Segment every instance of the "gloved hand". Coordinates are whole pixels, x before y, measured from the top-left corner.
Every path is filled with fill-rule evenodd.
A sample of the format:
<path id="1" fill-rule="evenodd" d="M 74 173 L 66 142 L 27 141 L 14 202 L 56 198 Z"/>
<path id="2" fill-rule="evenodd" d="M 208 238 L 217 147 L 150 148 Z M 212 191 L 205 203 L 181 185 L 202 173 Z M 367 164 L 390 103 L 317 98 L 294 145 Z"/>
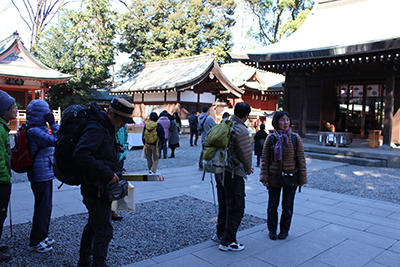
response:
<path id="1" fill-rule="evenodd" d="M 51 125 L 55 124 L 55 120 L 54 115 L 52 112 L 49 112 L 45 114 L 44 117 L 47 123 L 48 121 L 49 125 Z"/>

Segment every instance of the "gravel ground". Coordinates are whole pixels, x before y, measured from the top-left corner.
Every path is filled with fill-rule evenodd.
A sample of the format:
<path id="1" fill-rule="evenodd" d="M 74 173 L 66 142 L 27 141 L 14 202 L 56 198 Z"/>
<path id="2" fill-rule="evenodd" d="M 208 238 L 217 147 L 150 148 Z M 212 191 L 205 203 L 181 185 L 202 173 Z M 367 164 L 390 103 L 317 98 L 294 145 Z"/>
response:
<path id="1" fill-rule="evenodd" d="M 213 232 L 215 232 L 216 214 L 212 203 L 204 201 L 186 195 L 150 202 L 136 204 L 136 212 L 118 212 L 125 218 L 121 221 L 113 221 L 114 237 L 109 246 L 109 251 L 107 262 L 108 266 L 120 266 L 143 260 L 198 244 L 210 239 Z M 52 219 L 50 229 L 51 237 L 58 241 L 54 246 L 54 251 L 44 254 L 28 252 L 26 248 L 31 227 L 31 223 L 20 224 L 13 227 L 14 236 L 5 242 L 12 247 L 13 260 L 7 264 L 0 264 L 2 266 L 46 267 L 63 266 L 76 266 L 78 257 L 79 244 L 82 231 L 87 221 L 87 213 Z M 245 215 L 240 226 L 239 231 L 266 223 L 266 220 L 250 215 Z M 4 237 L 9 236 L 9 229 L 7 226 L 4 230 Z"/>

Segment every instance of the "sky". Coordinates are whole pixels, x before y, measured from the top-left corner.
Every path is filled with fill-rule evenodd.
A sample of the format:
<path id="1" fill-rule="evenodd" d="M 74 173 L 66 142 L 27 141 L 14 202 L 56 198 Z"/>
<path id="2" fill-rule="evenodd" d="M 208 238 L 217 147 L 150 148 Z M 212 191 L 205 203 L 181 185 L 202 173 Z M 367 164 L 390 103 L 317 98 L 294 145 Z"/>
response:
<path id="1" fill-rule="evenodd" d="M 20 16 L 16 8 L 12 5 L 11 0 L 0 1 L 0 25 L 2 25 L 0 33 L 0 40 L 3 40 L 12 35 L 16 31 L 18 32 L 25 46 L 29 49 L 30 37 L 30 31 L 27 25 Z M 246 33 L 255 21 L 255 17 L 248 13 L 243 6 L 243 2 L 240 0 L 235 12 L 236 25 L 232 28 L 234 45 L 231 52 L 241 52 L 239 51 L 255 48 L 255 42 L 250 42 L 245 37 Z M 119 65 L 128 61 L 128 55 L 119 55 L 116 60 Z M 76 1 L 75 3 L 68 4 L 66 8 L 74 8 L 78 7 L 80 1 Z M 23 13 L 23 5 L 22 0 L 14 0 L 21 9 L 20 9 Z M 117 1 L 113 1 L 116 9 L 122 8 L 122 5 Z M 46 29 L 50 28 L 48 25 Z"/>

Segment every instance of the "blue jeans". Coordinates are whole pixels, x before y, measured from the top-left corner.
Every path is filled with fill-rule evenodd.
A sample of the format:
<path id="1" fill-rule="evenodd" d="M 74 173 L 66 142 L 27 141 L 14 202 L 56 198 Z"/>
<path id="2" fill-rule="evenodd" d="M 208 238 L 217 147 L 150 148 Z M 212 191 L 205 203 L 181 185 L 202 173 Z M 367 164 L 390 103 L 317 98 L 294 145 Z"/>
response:
<path id="1" fill-rule="evenodd" d="M 278 214 L 277 209 L 278 209 L 281 191 L 282 191 L 282 212 L 280 222 L 280 232 L 288 233 L 290 228 L 293 213 L 294 201 L 295 194 L 297 187 L 274 187 L 270 186 L 268 190 L 269 200 L 268 198 L 267 218 L 267 222 L 269 231 L 276 234 L 278 222 Z"/>
<path id="2" fill-rule="evenodd" d="M 34 195 L 35 202 L 34 205 L 34 212 L 32 224 L 32 228 L 30 236 L 30 246 L 36 246 L 45 239 L 48 235 L 49 228 L 52 210 L 53 184 L 53 179 L 48 181 L 40 182 L 31 182 L 31 188 Z"/>
<path id="3" fill-rule="evenodd" d="M 190 128 L 190 146 L 193 146 L 193 136 L 195 136 L 194 145 L 197 145 L 198 137 L 198 133 L 197 128 L 194 129 Z"/>
<path id="4" fill-rule="evenodd" d="M 232 180 L 232 175 L 229 171 L 225 171 L 225 175 L 224 184 L 221 183 L 220 178 L 219 180 L 220 175 L 216 175 L 217 185 L 217 190 L 219 209 L 218 215 L 217 232 L 218 235 L 221 239 L 221 245 L 228 245 L 236 241 L 236 234 L 242 219 L 244 215 L 245 203 L 245 185 L 243 177 L 236 175 L 235 174 Z"/>
<path id="5" fill-rule="evenodd" d="M 113 236 L 113 228 L 111 224 L 111 203 L 96 197 L 87 197 L 83 196 L 83 202 L 87 208 L 89 213 L 88 223 L 84 228 L 82 235 L 80 247 L 80 258 L 77 266 L 85 266 L 102 267 L 107 266 L 106 262 L 108 251 L 108 246 Z M 91 256 L 93 256 L 93 261 L 91 266 Z"/>

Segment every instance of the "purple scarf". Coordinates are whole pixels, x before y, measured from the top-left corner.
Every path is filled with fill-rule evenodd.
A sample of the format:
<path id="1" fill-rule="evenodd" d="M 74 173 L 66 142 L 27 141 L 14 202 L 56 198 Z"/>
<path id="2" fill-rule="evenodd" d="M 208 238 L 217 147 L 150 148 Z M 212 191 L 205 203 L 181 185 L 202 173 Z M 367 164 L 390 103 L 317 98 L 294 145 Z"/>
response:
<path id="1" fill-rule="evenodd" d="M 276 140 L 275 151 L 275 159 L 278 161 L 282 160 L 282 156 L 283 152 L 282 153 L 283 147 L 288 147 L 288 139 L 289 141 L 288 135 L 292 134 L 291 133 L 290 128 L 286 131 L 278 130 L 275 129 L 274 131 L 274 135 L 277 141 Z"/>

